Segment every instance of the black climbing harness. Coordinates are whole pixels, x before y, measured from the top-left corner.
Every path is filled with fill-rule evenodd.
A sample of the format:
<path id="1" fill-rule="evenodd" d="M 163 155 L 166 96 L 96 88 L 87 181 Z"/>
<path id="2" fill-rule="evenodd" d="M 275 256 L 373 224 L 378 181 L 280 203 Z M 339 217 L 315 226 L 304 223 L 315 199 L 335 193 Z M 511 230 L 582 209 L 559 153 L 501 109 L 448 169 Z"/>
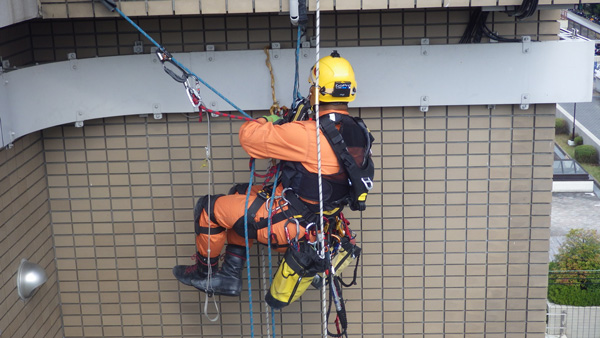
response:
<path id="1" fill-rule="evenodd" d="M 367 194 L 373 188 L 374 166 L 371 157 L 371 145 L 373 141 L 373 137 L 361 119 L 337 113 L 332 113 L 322 117 L 321 129 L 337 157 L 341 172 L 333 175 L 325 175 L 323 179 L 322 190 L 325 210 L 332 210 L 347 205 L 353 210 L 365 211 Z M 318 200 L 318 174 L 308 172 L 300 162 L 284 162 L 282 170 L 282 180 L 284 187 L 290 188 L 301 197 L 308 200 Z M 340 131 L 337 130 L 336 125 L 340 125 Z M 348 149 L 352 148 L 352 155 Z"/>

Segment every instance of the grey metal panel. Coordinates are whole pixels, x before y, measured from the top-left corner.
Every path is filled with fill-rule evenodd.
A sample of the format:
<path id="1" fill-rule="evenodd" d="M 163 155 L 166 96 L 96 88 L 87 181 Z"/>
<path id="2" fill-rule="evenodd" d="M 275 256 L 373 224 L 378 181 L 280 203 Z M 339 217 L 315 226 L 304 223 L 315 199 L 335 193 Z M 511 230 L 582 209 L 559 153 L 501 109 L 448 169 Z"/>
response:
<path id="1" fill-rule="evenodd" d="M 34 18 L 39 16 L 38 0 L 2 0 L 0 3 L 0 27 L 4 27 L 23 21 Z"/>
<path id="2" fill-rule="evenodd" d="M 550 41 L 549 42 L 472 44 L 468 45 L 440 45 L 336 48 L 354 65 L 358 84 L 358 96 L 352 107 L 421 106 L 425 101 L 428 106 L 576 102 L 590 102 L 592 95 L 592 73 L 594 44 L 590 42 Z M 3 74 L 6 84 L 0 87 L 0 94 L 7 102 L 0 111 L 0 117 L 3 122 L 3 141 L 6 145 L 12 132 L 17 137 L 56 125 L 97 118 L 126 115 L 180 112 L 194 112 L 181 85 L 164 73 L 154 55 L 145 54 L 65 61 L 16 70 Z M 174 54 L 176 58 L 244 110 L 266 110 L 272 105 L 269 73 L 265 65 L 264 51 L 228 51 Z M 277 96 L 281 104 L 291 104 L 294 74 L 294 50 L 273 50 L 271 56 L 276 84 Z M 306 94 L 308 90 L 307 74 L 314 61 L 314 50 L 305 50 L 300 59 L 300 81 L 302 93 Z M 207 89 L 202 88 L 203 101 L 210 108 L 231 112 L 232 107 Z M 323 57 L 330 50 L 323 50 Z"/>
<path id="3" fill-rule="evenodd" d="M 527 53 L 523 52 L 526 45 L 519 43 L 505 43 L 454 45 L 434 45 L 423 47 L 392 48 L 384 47 L 378 49 L 378 53 L 366 64 L 359 62 L 356 69 L 359 91 L 356 102 L 357 106 L 377 106 L 379 101 L 381 106 L 421 106 L 420 98 L 427 95 L 430 106 L 449 105 L 506 104 L 521 104 L 523 94 L 529 94 L 529 103 L 590 102 L 592 97 L 594 44 L 589 42 L 553 41 L 552 42 L 532 42 Z M 360 52 L 354 49 L 343 54 L 350 59 L 359 58 Z M 427 55 L 423 55 L 422 50 L 427 50 Z"/>

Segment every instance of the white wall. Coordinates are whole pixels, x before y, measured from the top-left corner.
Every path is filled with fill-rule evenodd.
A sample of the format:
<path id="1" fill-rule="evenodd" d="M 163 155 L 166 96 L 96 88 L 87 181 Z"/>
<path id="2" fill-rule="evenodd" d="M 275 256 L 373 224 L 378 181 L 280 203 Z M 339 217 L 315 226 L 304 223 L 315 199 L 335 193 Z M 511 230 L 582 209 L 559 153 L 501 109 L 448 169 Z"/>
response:
<path id="1" fill-rule="evenodd" d="M 39 10 L 38 1 L 36 0 L 2 0 L 0 3 L 0 27 L 8 26 L 19 22 L 38 17 Z"/>

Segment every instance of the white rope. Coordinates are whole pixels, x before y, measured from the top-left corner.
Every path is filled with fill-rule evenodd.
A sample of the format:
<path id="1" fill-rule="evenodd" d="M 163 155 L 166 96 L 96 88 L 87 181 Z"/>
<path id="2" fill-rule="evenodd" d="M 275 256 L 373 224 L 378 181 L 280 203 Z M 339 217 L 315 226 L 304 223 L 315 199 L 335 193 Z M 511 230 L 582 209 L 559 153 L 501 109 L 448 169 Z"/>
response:
<path id="1" fill-rule="evenodd" d="M 210 222 L 211 218 L 211 207 L 212 181 L 212 172 L 211 141 L 211 132 L 210 113 L 207 113 L 207 137 L 206 156 L 208 167 L 208 206 L 206 209 L 208 222 L 208 234 L 207 257 L 208 272 L 207 283 L 208 288 L 212 288 L 212 275 L 211 252 L 211 226 Z M 215 298 L 213 298 L 214 304 L 216 309 L 216 313 L 215 317 L 211 318 L 208 313 L 208 298 L 210 298 L 207 293 L 205 300 L 204 309 L 204 314 L 209 321 L 214 322 L 218 320 L 220 315 L 218 305 Z"/>
<path id="2" fill-rule="evenodd" d="M 324 228 L 323 217 L 323 199 L 322 176 L 321 146 L 320 141 L 319 91 L 319 80 L 320 72 L 319 68 L 320 50 L 320 0 L 316 0 L 315 32 L 316 46 L 315 83 L 314 91 L 315 103 L 314 107 L 316 120 L 316 131 L 317 151 L 318 173 L 319 199 L 319 225 L 318 240 L 321 247 L 319 255 L 323 260 L 325 256 Z M 322 325 L 323 327 L 322 338 L 328 338 L 327 317 L 327 304 L 325 278 L 323 278 L 322 281 L 321 295 L 322 301 Z"/>
<path id="3" fill-rule="evenodd" d="M 261 257 L 261 267 L 263 287 L 263 297 L 267 295 L 268 291 L 266 272 L 267 268 L 266 265 L 264 248 L 262 245 L 260 249 Z M 265 311 L 266 321 L 267 333 L 267 337 L 271 337 L 270 316 L 270 308 L 266 302 L 265 300 Z"/>

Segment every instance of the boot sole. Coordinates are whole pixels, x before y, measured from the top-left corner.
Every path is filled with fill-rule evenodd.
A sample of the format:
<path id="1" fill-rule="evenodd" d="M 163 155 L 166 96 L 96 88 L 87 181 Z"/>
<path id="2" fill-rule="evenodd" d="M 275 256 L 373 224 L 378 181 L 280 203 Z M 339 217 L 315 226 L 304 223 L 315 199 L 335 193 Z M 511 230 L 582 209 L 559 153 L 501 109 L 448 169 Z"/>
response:
<path id="1" fill-rule="evenodd" d="M 211 294 L 213 295 L 217 295 L 231 297 L 236 297 L 240 295 L 241 294 L 241 290 L 240 292 L 216 292 L 216 291 Z M 200 291 L 204 293 L 207 293 L 206 290 L 199 288 L 193 285 L 191 286 L 193 286 Z"/>
<path id="2" fill-rule="evenodd" d="M 241 294 L 241 290 L 239 291 L 213 291 L 212 295 L 220 295 L 230 297 L 236 297 L 240 295 Z M 195 287 L 195 288 L 204 293 L 208 294 L 204 288 L 196 286 L 192 280 L 191 286 Z"/>

